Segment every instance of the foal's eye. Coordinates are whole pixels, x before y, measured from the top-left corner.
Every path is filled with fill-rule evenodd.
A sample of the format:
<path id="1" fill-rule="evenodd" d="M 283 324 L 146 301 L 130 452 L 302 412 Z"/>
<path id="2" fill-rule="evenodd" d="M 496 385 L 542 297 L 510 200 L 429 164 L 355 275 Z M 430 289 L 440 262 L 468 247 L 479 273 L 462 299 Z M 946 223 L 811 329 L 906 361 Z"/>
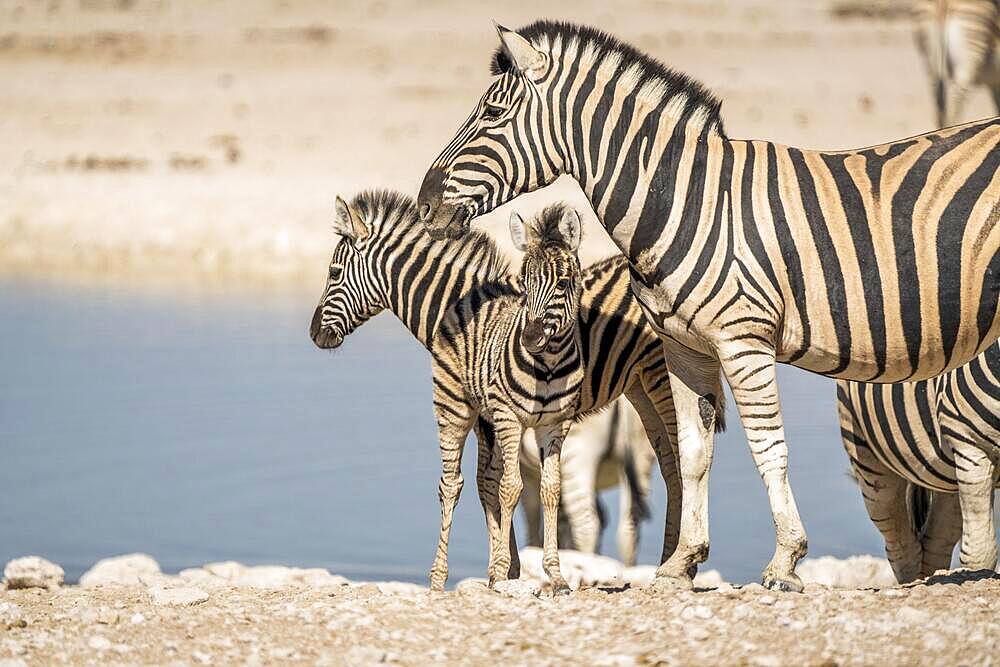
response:
<path id="1" fill-rule="evenodd" d="M 556 285 L 558 289 L 563 290 L 568 288 L 570 282 L 568 278 L 562 278 L 557 281 Z"/>
<path id="2" fill-rule="evenodd" d="M 329 279 L 332 281 L 339 281 L 342 275 L 343 271 L 341 266 L 337 265 L 332 265 L 329 270 Z"/>
<path id="3" fill-rule="evenodd" d="M 482 119 L 488 121 L 494 121 L 498 120 L 502 117 L 506 110 L 505 108 L 491 104 L 485 104 L 482 113 Z"/>

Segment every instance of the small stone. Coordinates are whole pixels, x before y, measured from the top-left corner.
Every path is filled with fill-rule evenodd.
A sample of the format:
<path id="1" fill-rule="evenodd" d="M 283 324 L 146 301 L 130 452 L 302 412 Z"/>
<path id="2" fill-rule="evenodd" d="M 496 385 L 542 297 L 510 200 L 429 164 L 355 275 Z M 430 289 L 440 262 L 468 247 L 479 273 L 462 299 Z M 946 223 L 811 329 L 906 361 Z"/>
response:
<path id="1" fill-rule="evenodd" d="M 201 664 L 206 664 L 206 665 L 211 663 L 211 656 L 201 651 L 194 651 L 192 654 L 192 658 L 196 661 Z"/>
<path id="2" fill-rule="evenodd" d="M 103 607 L 97 612 L 96 622 L 100 624 L 109 625 L 116 624 L 119 620 L 119 613 L 115 610 Z"/>
<path id="3" fill-rule="evenodd" d="M 149 591 L 154 604 L 166 606 L 193 606 L 205 602 L 209 599 L 209 595 L 204 591 L 200 589 L 192 587 L 184 587 L 180 588 L 153 588 Z"/>
<path id="4" fill-rule="evenodd" d="M 696 619 L 694 618 L 705 620 L 712 618 L 714 615 L 713 611 L 708 606 L 698 605 L 685 607 L 681 613 L 681 618 L 687 620 Z"/>
<path id="5" fill-rule="evenodd" d="M 684 634 L 687 637 L 697 641 L 703 641 L 708 639 L 711 635 L 709 631 L 702 627 L 696 626 L 687 629 Z"/>
<path id="6" fill-rule="evenodd" d="M 717 588 L 724 582 L 720 572 L 714 569 L 698 572 L 694 578 L 693 583 L 694 587 L 699 588 Z"/>
<path id="7" fill-rule="evenodd" d="M 141 576 L 160 574 L 160 568 L 157 562 L 150 556 L 143 554 L 131 554 L 100 560 L 80 578 L 80 587 L 87 588 L 115 585 L 127 586 L 141 584 Z"/>
<path id="8" fill-rule="evenodd" d="M 898 598 L 907 597 L 908 593 L 905 589 L 897 588 L 890 588 L 886 589 L 882 589 L 879 594 L 884 597 L 891 598 Z"/>
<path id="9" fill-rule="evenodd" d="M 136 612 L 130 618 L 130 623 L 134 625 L 138 625 L 144 623 L 146 619 L 142 613 Z"/>
<path id="10" fill-rule="evenodd" d="M 774 655 L 766 654 L 751 657 L 749 661 L 754 667 L 779 667 L 784 664 L 780 657 Z"/>
<path id="11" fill-rule="evenodd" d="M 492 593 L 488 587 L 488 580 L 480 578 L 467 578 L 458 582 L 455 588 L 455 592 L 462 595 L 475 596 Z"/>
<path id="12" fill-rule="evenodd" d="M 26 623 L 23 618 L 21 610 L 19 606 L 13 603 L 5 602 L 0 602 L 0 627 L 25 627 Z"/>
<path id="13" fill-rule="evenodd" d="M 105 651 L 111 649 L 112 646 L 112 642 L 106 638 L 101 636 L 94 636 L 89 639 L 88 646 L 92 649 L 100 651 Z"/>
<path id="14" fill-rule="evenodd" d="M 757 597 L 757 602 L 763 605 L 768 606 L 774 605 L 776 601 L 776 597 L 769 595 L 764 595 L 758 598 Z"/>
<path id="15" fill-rule="evenodd" d="M 379 582 L 376 584 L 382 595 L 407 596 L 409 597 L 427 594 L 429 589 L 426 587 L 407 582 L 391 581 L 386 582 Z"/>
<path id="16" fill-rule="evenodd" d="M 39 588 L 53 589 L 61 586 L 64 580 L 64 572 L 61 567 L 42 558 L 35 556 L 28 556 L 9 561 L 4 568 L 4 579 L 9 589 Z"/>
<path id="17" fill-rule="evenodd" d="M 536 580 L 519 579 L 496 581 L 493 588 L 498 594 L 513 598 L 526 598 L 539 597 L 541 593 L 541 583 Z"/>

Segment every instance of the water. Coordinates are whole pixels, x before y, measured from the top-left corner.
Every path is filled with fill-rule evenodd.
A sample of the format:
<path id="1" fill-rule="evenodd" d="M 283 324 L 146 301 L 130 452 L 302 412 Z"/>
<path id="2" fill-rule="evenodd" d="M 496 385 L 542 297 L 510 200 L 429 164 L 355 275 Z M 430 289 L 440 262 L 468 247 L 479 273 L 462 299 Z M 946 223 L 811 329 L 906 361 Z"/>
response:
<path id="1" fill-rule="evenodd" d="M 428 354 L 390 314 L 371 320 L 335 354 L 316 350 L 306 333 L 314 302 L 299 293 L 253 297 L 216 294 L 179 297 L 113 288 L 77 288 L 32 282 L 0 282 L 0 560 L 36 553 L 62 565 L 72 581 L 99 558 L 134 551 L 150 552 L 167 572 L 218 560 L 325 567 L 351 578 L 425 581 L 437 540 L 439 462 L 431 404 Z M 859 492 L 846 475 L 848 463 L 840 445 L 832 381 L 784 366 L 779 374 L 791 453 L 791 480 L 810 539 L 810 555 L 882 554 L 882 541 L 866 516 Z M 711 491 L 712 566 L 732 581 L 755 581 L 773 551 L 773 529 L 763 486 L 752 464 L 734 409 L 729 407 L 730 431 L 718 438 Z M 466 448 L 466 486 L 452 532 L 451 579 L 484 575 L 486 552 L 482 513 L 474 490 L 474 447 Z M 654 519 L 644 524 L 640 563 L 658 562 L 665 497 L 658 475 L 654 480 Z M 614 554 L 613 528 L 604 535 L 603 552 Z M 616 517 L 614 492 L 606 497 L 609 514 Z"/>

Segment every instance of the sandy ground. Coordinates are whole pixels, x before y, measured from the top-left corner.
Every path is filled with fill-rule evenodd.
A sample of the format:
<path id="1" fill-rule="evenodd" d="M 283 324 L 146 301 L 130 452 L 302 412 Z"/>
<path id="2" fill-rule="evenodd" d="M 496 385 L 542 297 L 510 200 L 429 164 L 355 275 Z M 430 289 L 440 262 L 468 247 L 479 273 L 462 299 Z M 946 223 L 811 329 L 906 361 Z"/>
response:
<path id="1" fill-rule="evenodd" d="M 666 594 L 642 589 L 583 589 L 561 598 L 501 595 L 471 581 L 454 592 L 431 594 L 406 585 L 398 589 L 376 585 L 268 590 L 222 587 L 201 596 L 158 601 L 145 586 L 0 591 L 0 620 L 12 602 L 20 618 L 6 626 L 0 621 L 0 665 L 49 664 L 281 664 L 366 665 L 380 664 L 669 665 L 991 665 L 1000 647 L 996 619 L 1000 611 L 1000 580 L 973 573 L 961 573 L 902 588 L 875 590 L 833 590 L 811 584 L 803 594 L 770 593 L 755 585 Z"/>
<path id="2" fill-rule="evenodd" d="M 401 2 L 92 0 L 34 2 L 11 0 L 0 5 L 0 275 L 33 274 L 57 280 L 126 278 L 132 283 L 198 284 L 217 279 L 292 284 L 317 292 L 332 241 L 330 226 L 334 196 L 376 186 L 415 192 L 426 167 L 466 116 L 489 79 L 486 63 L 495 41 L 491 18 L 514 27 L 539 17 L 539 3 L 516 0 L 500 5 L 449 0 Z M 546 16 L 600 25 L 700 79 L 724 98 L 724 115 L 730 136 L 768 138 L 811 147 L 851 147 L 893 139 L 932 129 L 929 89 L 899 3 L 742 0 L 723 2 L 684 0 L 627 3 L 584 0 L 546 4 Z M 566 198 L 588 208 L 573 181 L 516 202 L 523 212 L 534 210 L 541 199 Z M 590 223 L 586 256 L 593 258 L 610 252 L 603 230 Z M 977 91 L 967 111 L 970 118 L 992 114 L 986 93 Z M 486 221 L 498 230 L 509 215 L 502 208 Z"/>

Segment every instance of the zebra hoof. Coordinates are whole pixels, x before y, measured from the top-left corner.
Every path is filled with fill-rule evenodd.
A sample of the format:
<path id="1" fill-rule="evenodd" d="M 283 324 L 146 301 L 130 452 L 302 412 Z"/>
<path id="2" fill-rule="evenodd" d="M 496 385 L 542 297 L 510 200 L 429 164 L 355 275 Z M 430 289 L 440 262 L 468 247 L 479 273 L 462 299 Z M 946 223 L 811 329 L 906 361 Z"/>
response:
<path id="1" fill-rule="evenodd" d="M 790 574 L 783 577 L 779 577 L 775 575 L 765 575 L 762 581 L 762 585 L 769 590 L 783 592 L 802 593 L 804 587 L 800 578 L 794 574 Z"/>
<path id="2" fill-rule="evenodd" d="M 655 593 L 670 593 L 680 591 L 689 591 L 693 589 L 693 580 L 687 574 L 676 576 L 661 574 L 657 574 L 648 586 L 646 590 Z"/>

